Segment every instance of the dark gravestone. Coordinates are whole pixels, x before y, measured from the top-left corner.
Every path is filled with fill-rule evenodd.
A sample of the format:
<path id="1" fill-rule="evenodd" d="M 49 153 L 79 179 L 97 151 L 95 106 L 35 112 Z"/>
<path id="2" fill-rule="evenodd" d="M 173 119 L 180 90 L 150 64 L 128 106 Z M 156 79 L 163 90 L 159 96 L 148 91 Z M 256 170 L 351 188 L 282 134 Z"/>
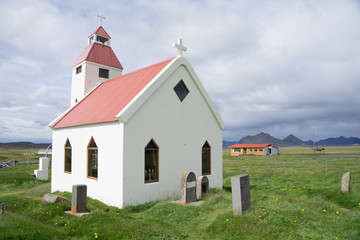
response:
<path id="1" fill-rule="evenodd" d="M 86 209 L 87 201 L 87 186 L 85 185 L 80 185 L 73 185 L 72 190 L 72 197 L 71 212 L 74 213 L 82 213 L 87 212 L 87 207 Z"/>
<path id="2" fill-rule="evenodd" d="M 205 176 L 200 176 L 197 181 L 196 190 L 196 196 L 197 200 L 201 199 L 207 196 L 209 191 L 209 181 L 207 177 Z"/>
<path id="3" fill-rule="evenodd" d="M 249 175 L 239 175 L 231 177 L 232 195 L 233 211 L 234 215 L 242 215 L 245 210 L 249 208 L 250 208 L 251 204 L 250 197 L 250 188 Z"/>
<path id="4" fill-rule="evenodd" d="M 196 200 L 196 177 L 194 173 L 189 171 L 185 171 L 182 175 L 181 179 L 180 194 L 180 199 L 179 199 L 182 203 L 186 203 L 195 202 Z"/>

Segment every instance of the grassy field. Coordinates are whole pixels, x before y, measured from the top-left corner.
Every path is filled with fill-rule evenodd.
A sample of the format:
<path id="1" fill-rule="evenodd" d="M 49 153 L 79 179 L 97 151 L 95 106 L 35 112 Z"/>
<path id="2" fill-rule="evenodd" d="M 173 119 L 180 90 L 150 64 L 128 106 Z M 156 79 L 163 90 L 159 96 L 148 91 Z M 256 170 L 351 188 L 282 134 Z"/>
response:
<path id="1" fill-rule="evenodd" d="M 6 203 L 6 213 L 0 216 L 0 239 L 277 239 L 360 239 L 360 156 L 360 147 L 335 147 L 326 149 L 326 153 L 313 154 L 309 148 L 280 148 L 280 156 L 251 156 L 229 157 L 228 152 L 224 151 L 224 190 L 213 189 L 203 205 L 199 206 L 185 206 L 174 204 L 168 200 L 120 209 L 105 205 L 98 201 L 88 198 L 88 208 L 91 213 L 80 218 L 63 213 L 70 208 L 71 193 L 58 193 L 59 195 L 67 197 L 70 201 L 51 204 L 41 204 L 41 197 L 50 191 L 50 183 L 37 180 L 29 175 L 38 165 L 20 165 L 13 167 L 0 169 L 0 202 Z M 232 213 L 231 190 L 230 176 L 249 173 L 251 188 L 251 207 L 243 216 L 235 217 Z M 346 171 L 351 171 L 351 193 L 345 194 L 340 192 L 341 178 Z M 0 159 L 11 158 L 15 155 L 21 156 L 30 150 L 17 150 L 16 154 L 11 151 L 0 150 Z"/>

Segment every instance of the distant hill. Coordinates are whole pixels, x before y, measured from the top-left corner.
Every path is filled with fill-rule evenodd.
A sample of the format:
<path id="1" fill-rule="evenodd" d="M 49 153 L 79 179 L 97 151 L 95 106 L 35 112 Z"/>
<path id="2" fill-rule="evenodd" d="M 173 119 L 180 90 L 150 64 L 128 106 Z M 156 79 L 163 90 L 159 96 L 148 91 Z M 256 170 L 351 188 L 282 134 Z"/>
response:
<path id="1" fill-rule="evenodd" d="M 277 146 L 281 146 L 284 145 L 282 140 L 275 138 L 270 135 L 263 132 L 260 133 L 254 136 L 247 136 L 239 140 L 239 143 L 244 144 L 257 144 L 266 143 L 270 143 L 275 142 L 273 143 Z"/>
<path id="2" fill-rule="evenodd" d="M 295 136 L 291 134 L 289 135 L 284 139 L 282 141 L 289 146 L 301 146 L 308 145 L 307 143 L 301 140 Z M 312 145 L 312 142 L 311 143 Z"/>
<path id="3" fill-rule="evenodd" d="M 10 142 L 8 143 L 0 143 L 0 148 L 12 148 L 10 149 L 17 148 L 46 148 L 51 144 L 49 143 L 41 143 L 23 142 Z"/>
<path id="4" fill-rule="evenodd" d="M 280 147 L 291 146 L 312 146 L 313 144 L 313 140 L 303 141 L 292 134 L 288 135 L 287 137 L 282 140 L 275 138 L 270 135 L 263 132 L 260 133 L 254 136 L 247 136 L 241 139 L 240 139 L 238 143 L 245 144 L 249 144 L 253 143 L 255 144 L 266 143 L 270 143 L 274 142 L 275 145 Z M 340 146 L 349 145 L 360 144 L 360 138 L 356 137 L 352 137 L 346 138 L 342 136 L 340 137 L 334 138 L 330 138 L 323 140 L 321 140 L 315 143 L 316 146 Z"/>
<path id="5" fill-rule="evenodd" d="M 360 144 L 360 138 L 354 137 L 344 138 L 346 137 L 340 136 L 342 137 L 334 138 L 330 138 L 316 142 L 316 145 L 322 146 L 326 146 L 335 145 L 340 146 L 349 145 Z"/>

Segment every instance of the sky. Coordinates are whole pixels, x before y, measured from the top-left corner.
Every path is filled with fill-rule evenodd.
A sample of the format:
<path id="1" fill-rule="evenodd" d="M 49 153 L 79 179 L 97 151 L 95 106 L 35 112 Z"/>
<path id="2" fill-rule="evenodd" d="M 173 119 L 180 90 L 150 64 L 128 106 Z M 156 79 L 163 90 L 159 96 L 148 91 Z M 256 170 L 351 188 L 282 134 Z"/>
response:
<path id="1" fill-rule="evenodd" d="M 99 25 L 99 20 L 96 16 L 101 11 L 106 18 L 102 25 L 111 37 L 111 46 L 124 68 L 124 74 L 175 56 L 178 51 L 171 46 L 181 37 L 187 50 L 183 55 L 191 64 L 214 103 L 225 123 L 223 139 L 236 141 L 246 136 L 264 132 L 280 139 L 292 134 L 303 140 L 312 140 L 314 128 L 316 140 L 332 137 L 360 137 L 360 1 L 356 0 L 237 0 L 233 1 L 223 0 L 136 0 L 132 1 L 106 0 L 16 0 L 0 0 L 0 142 L 24 141 L 41 142 L 51 142 L 51 131 L 48 124 L 70 107 L 71 67 L 87 45 L 87 38 Z"/>

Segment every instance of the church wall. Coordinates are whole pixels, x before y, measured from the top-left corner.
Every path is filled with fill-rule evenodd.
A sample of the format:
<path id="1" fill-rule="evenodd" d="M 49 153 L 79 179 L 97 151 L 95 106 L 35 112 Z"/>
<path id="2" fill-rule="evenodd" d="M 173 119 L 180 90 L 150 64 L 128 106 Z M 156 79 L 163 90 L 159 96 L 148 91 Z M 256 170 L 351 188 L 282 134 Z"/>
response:
<path id="1" fill-rule="evenodd" d="M 82 70 L 80 73 L 76 74 L 76 67 L 78 67 L 77 65 L 72 71 L 72 77 L 71 96 L 71 105 L 73 105 L 76 103 L 75 100 L 80 101 L 84 96 L 84 90 L 85 68 L 86 67 L 82 66 Z M 81 66 L 80 64 L 79 66 Z"/>
<path id="2" fill-rule="evenodd" d="M 274 147 L 272 147 L 271 150 L 271 155 L 278 155 L 278 149 Z"/>
<path id="3" fill-rule="evenodd" d="M 154 93 L 144 104 L 128 121 L 124 127 L 124 206 L 133 205 L 179 196 L 181 175 L 185 171 L 193 171 L 197 177 L 201 176 L 201 165 L 202 147 L 207 140 L 211 147 L 211 174 L 207 176 L 209 180 L 210 188 L 222 188 L 222 131 L 211 110 L 186 68 L 181 65 Z M 159 147 L 159 181 L 154 183 L 144 183 L 144 148 L 152 138 Z M 173 89 L 182 78 L 190 92 L 182 103 Z"/>
<path id="4" fill-rule="evenodd" d="M 84 89 L 85 93 L 85 95 L 89 93 L 91 91 L 100 83 L 116 77 L 121 75 L 122 71 L 123 70 L 107 66 L 101 64 L 97 64 L 92 62 L 86 62 L 86 69 L 85 71 L 87 78 Z M 108 69 L 109 71 L 109 78 L 100 78 L 99 75 L 99 68 Z"/>
<path id="5" fill-rule="evenodd" d="M 58 129 L 53 129 L 53 145 L 52 170 L 51 191 L 63 191 L 72 192 L 72 185 L 81 184 L 87 185 L 87 192 L 88 196 L 113 206 L 122 207 L 122 200 L 123 196 L 122 181 L 123 177 L 122 172 L 123 123 L 114 122 L 112 123 L 104 123 Z M 90 141 L 93 136 L 98 148 L 98 180 L 87 178 L 87 147 Z M 71 174 L 64 172 L 64 146 L 67 138 L 69 139 L 72 149 L 72 170 Z"/>
<path id="6" fill-rule="evenodd" d="M 72 71 L 71 105 L 75 105 L 75 98 L 79 102 L 100 83 L 119 76 L 122 74 L 122 69 L 120 69 L 104 65 L 86 61 L 74 67 Z M 99 78 L 99 68 L 109 69 L 109 78 Z M 82 71 L 76 75 L 76 68 L 82 65 Z M 86 75 L 86 81 L 84 80 Z"/>

